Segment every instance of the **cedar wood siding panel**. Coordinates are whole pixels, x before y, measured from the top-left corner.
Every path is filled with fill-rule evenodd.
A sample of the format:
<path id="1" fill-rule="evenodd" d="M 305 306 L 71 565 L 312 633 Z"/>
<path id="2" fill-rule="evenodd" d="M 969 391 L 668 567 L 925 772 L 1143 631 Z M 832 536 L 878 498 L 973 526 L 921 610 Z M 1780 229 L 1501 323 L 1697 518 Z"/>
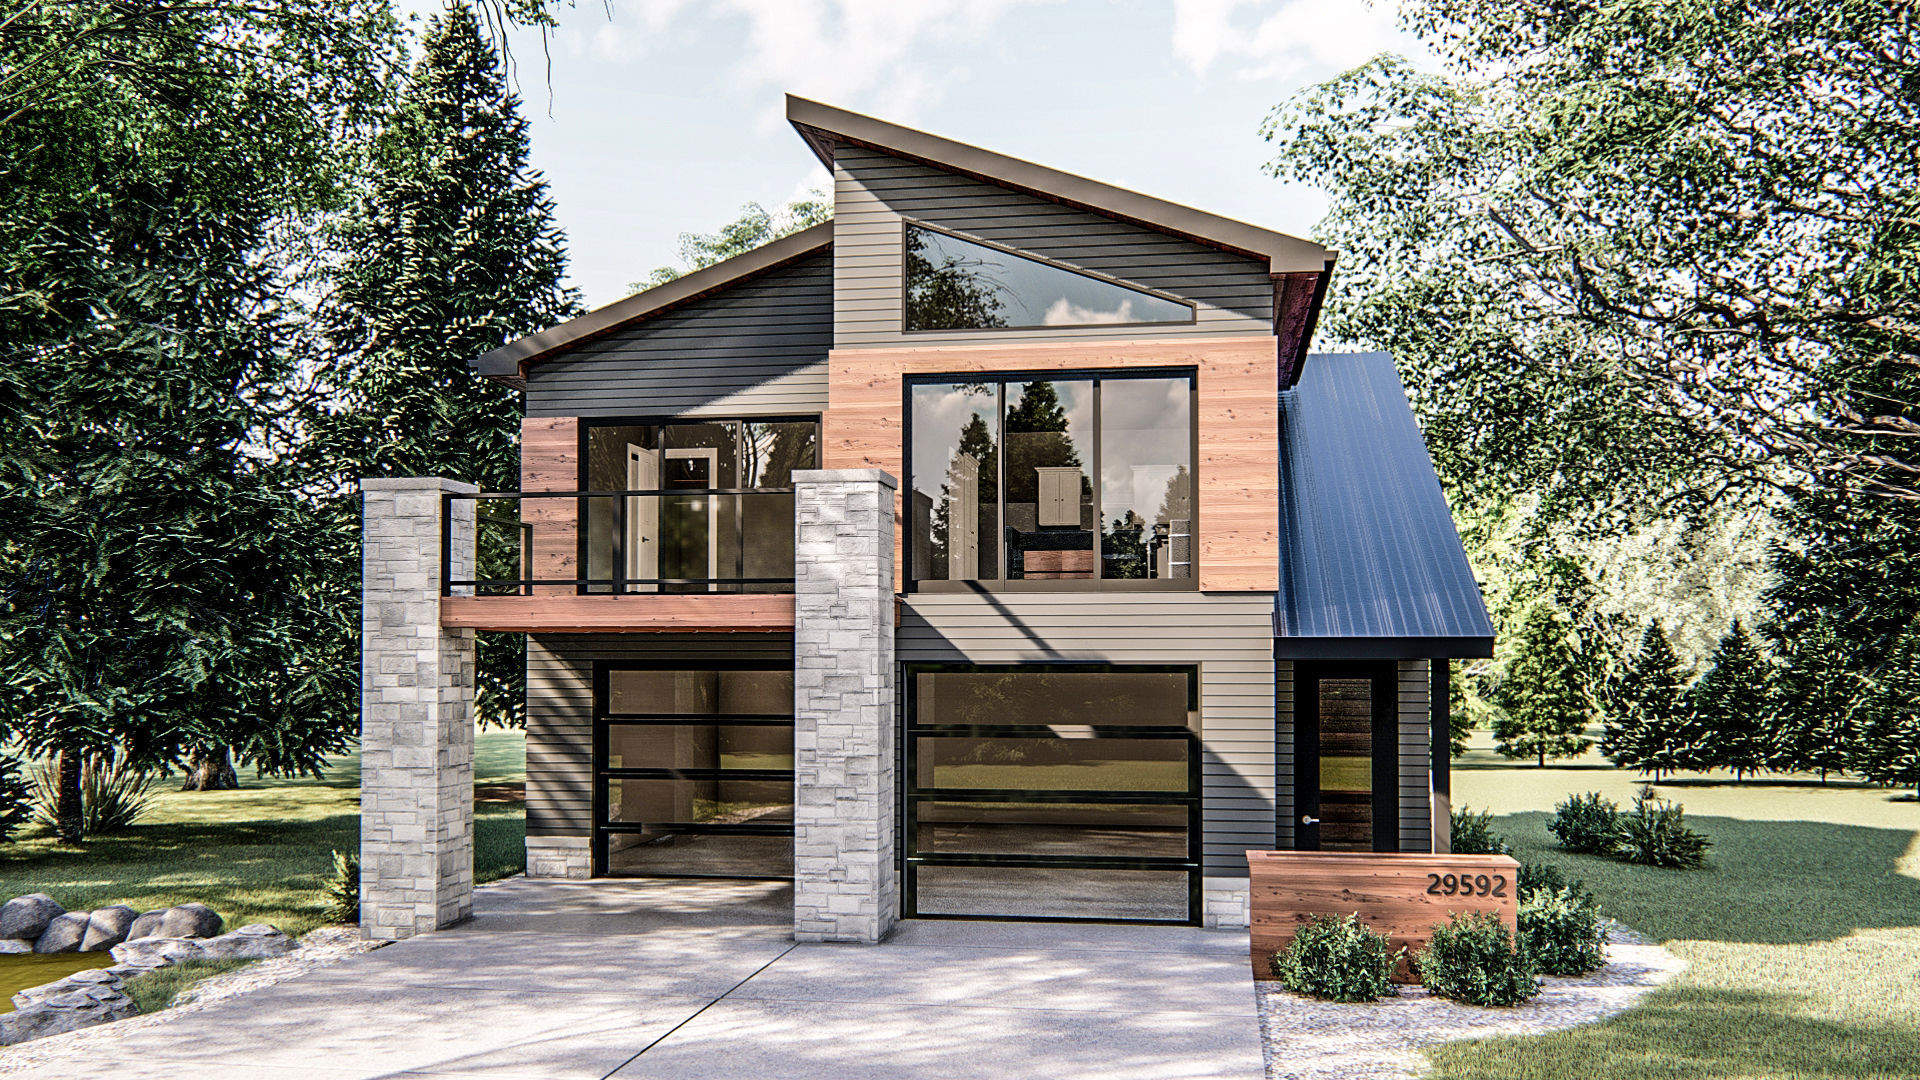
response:
<path id="1" fill-rule="evenodd" d="M 579 421 L 570 417 L 530 417 L 522 420 L 522 491 L 578 491 Z M 537 498 L 520 500 L 521 521 L 532 526 L 531 578 L 569 580 L 575 577 L 578 569 L 577 524 L 580 509 L 576 499 Z M 572 585 L 533 586 L 535 596 L 572 596 L 576 591 Z"/>
<path id="2" fill-rule="evenodd" d="M 602 337 L 528 367 L 525 407 L 528 417 L 701 415 L 708 416 L 816 414 L 826 406 L 827 393 L 826 355 L 833 339 L 831 251 L 808 257 Z"/>
<path id="3" fill-rule="evenodd" d="M 1200 670 L 1204 848 L 1207 873 L 1222 876 L 1246 875 L 1245 849 L 1272 847 L 1275 830 L 1275 689 L 1270 619 L 1272 594 L 1137 594 L 1063 593 L 1059 594 L 913 594 L 906 597 L 896 638 L 899 662 L 999 663 L 1089 660 L 1117 663 L 1195 664 Z"/>
<path id="4" fill-rule="evenodd" d="M 526 828 L 529 836 L 590 836 L 592 831 L 593 665 L 596 660 L 637 660 L 670 658 L 694 666 L 698 659 L 765 659 L 791 666 L 792 636 L 747 634 L 703 635 L 646 634 L 642 635 L 529 635 L 527 648 L 526 795 Z"/>
<path id="5" fill-rule="evenodd" d="M 1272 334 L 1274 286 L 1265 261 L 1234 254 L 1174 236 L 861 147 L 841 145 L 835 155 L 834 343 L 840 348 L 872 345 L 990 343 L 1018 340 L 1113 337 L 1117 329 L 1129 337 Z M 902 216 L 1175 295 L 1195 303 L 1195 322 L 1182 324 L 1046 329 L 902 333 Z"/>
<path id="6" fill-rule="evenodd" d="M 880 468 L 907 484 L 902 465 L 904 375 L 1039 370 L 1197 368 L 1198 461 L 1196 470 L 1199 589 L 1274 593 L 1279 587 L 1279 456 L 1277 362 L 1271 337 L 1037 342 L 1029 339 L 992 348 L 984 346 L 836 349 L 828 357 L 834 396 L 823 419 L 822 460 L 827 469 Z M 902 549 L 908 526 L 896 492 L 896 569 L 904 577 Z"/>

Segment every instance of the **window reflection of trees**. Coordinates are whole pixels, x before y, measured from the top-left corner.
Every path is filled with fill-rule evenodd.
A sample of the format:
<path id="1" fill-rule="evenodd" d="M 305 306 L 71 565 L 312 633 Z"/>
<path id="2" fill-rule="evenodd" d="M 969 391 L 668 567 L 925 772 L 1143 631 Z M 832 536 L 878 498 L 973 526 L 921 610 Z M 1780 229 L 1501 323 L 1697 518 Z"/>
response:
<path id="1" fill-rule="evenodd" d="M 989 265 L 985 260 L 967 257 L 955 251 L 938 248 L 928 232 L 909 226 L 905 231 L 905 261 L 906 283 L 905 328 L 911 330 L 977 329 L 1005 327 L 1006 287 L 989 276 Z"/>

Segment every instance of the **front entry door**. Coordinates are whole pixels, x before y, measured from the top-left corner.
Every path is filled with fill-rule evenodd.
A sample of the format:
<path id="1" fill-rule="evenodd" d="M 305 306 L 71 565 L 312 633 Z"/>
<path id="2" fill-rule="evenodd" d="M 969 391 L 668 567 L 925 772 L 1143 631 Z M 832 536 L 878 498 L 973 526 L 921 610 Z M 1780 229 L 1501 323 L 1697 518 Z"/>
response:
<path id="1" fill-rule="evenodd" d="M 1296 665 L 1295 842 L 1296 849 L 1355 852 L 1398 850 L 1397 793 L 1397 708 L 1393 661 L 1303 662 Z"/>

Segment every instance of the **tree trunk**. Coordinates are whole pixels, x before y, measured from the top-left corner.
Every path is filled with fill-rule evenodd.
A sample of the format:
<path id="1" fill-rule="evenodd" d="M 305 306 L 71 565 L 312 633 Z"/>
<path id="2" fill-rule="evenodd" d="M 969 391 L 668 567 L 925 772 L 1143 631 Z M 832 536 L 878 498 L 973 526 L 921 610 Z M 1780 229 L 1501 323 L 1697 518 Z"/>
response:
<path id="1" fill-rule="evenodd" d="M 57 834 L 61 840 L 70 843 L 79 843 L 84 837 L 84 820 L 81 784 L 82 780 L 83 756 L 79 750 L 66 749 L 59 752 L 57 758 L 57 784 L 55 814 Z"/>
<path id="2" fill-rule="evenodd" d="M 1546 757 L 1544 750 L 1544 745 L 1537 747 L 1538 755 L 1538 767 L 1544 768 Z"/>
<path id="3" fill-rule="evenodd" d="M 230 749 L 223 744 L 203 747 L 197 746 L 190 751 L 185 772 L 185 777 L 181 791 L 195 791 L 232 790 L 238 788 L 237 774 L 231 760 Z"/>

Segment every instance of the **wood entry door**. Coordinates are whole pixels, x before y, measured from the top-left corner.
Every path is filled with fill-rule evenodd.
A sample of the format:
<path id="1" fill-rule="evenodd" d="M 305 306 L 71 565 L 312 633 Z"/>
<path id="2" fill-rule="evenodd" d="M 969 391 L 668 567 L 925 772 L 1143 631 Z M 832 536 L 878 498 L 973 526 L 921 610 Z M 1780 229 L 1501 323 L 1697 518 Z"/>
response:
<path id="1" fill-rule="evenodd" d="M 1393 661 L 1302 662 L 1296 666 L 1295 849 L 1308 851 L 1389 852 L 1398 850 L 1397 789 L 1397 704 Z"/>

